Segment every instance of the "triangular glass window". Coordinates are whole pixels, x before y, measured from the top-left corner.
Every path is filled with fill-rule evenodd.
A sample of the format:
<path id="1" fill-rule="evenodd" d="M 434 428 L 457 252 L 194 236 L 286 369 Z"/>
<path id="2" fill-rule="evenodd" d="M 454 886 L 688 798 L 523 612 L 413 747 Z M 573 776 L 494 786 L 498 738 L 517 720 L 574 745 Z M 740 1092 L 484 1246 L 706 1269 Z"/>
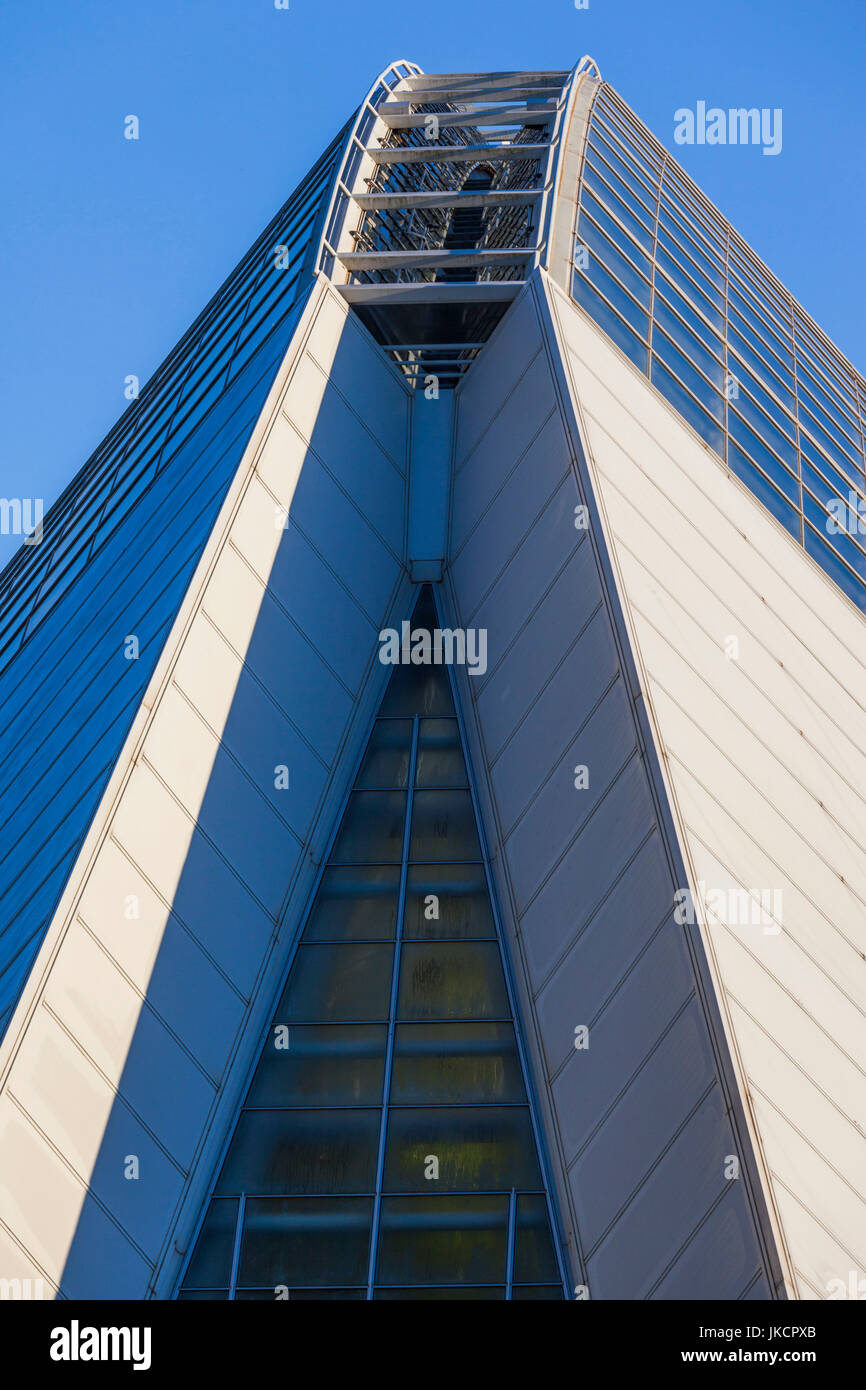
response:
<path id="1" fill-rule="evenodd" d="M 180 1298 L 259 1299 L 563 1298 L 562 1282 L 458 723 L 447 670 L 441 666 L 396 665 L 307 918 L 183 1282 Z M 412 628 L 437 626 L 431 590 L 424 588 L 412 618 Z"/>

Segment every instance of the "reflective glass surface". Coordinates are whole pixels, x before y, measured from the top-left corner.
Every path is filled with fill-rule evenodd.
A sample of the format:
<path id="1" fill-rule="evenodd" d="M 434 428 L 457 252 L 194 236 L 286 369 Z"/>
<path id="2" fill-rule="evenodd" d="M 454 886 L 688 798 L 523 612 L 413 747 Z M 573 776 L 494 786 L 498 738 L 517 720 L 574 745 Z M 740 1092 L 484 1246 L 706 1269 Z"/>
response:
<path id="1" fill-rule="evenodd" d="M 575 299 L 702 438 L 861 609 L 866 612 L 866 457 L 864 450 L 866 383 L 610 87 L 601 83 L 593 99 L 581 178 L 572 290 Z"/>
<path id="2" fill-rule="evenodd" d="M 183 1282 L 181 1298 L 562 1298 L 563 1292 L 550 1215 L 458 723 L 447 673 L 442 667 L 397 666 L 389 683 L 330 855 L 308 914 Z M 430 592 L 422 589 L 412 626 L 436 626 Z"/>
<path id="3" fill-rule="evenodd" d="M 41 542 L 22 545 L 0 577 L 0 1006 L 1 1037 L 57 902 L 292 334 L 313 279 L 301 271 L 319 212 L 327 201 L 346 132 L 341 132 L 46 516 Z M 359 906 L 353 924 L 343 921 L 347 934 L 356 929 L 364 908 Z"/>

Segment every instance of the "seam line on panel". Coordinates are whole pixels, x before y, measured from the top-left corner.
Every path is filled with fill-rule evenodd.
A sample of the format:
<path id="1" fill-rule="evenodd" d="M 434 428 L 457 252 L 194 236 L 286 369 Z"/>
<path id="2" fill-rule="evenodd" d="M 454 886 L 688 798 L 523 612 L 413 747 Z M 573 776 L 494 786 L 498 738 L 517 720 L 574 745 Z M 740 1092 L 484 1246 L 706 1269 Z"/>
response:
<path id="1" fill-rule="evenodd" d="M 617 872 L 594 906 L 577 933 L 568 943 L 543 977 L 533 995 L 534 999 L 538 999 L 572 950 L 581 940 L 585 933 L 589 930 L 611 896 L 654 835 L 661 837 L 661 829 L 655 821 Z M 523 935 L 522 923 L 517 929 Z"/>
<path id="2" fill-rule="evenodd" d="M 649 951 L 665 926 L 670 920 L 671 912 L 668 908 L 641 946 L 623 974 L 620 976 L 594 1014 L 590 1016 L 588 1023 L 590 1032 L 595 1028 L 627 983 L 630 977 L 639 967 L 643 959 Z M 571 1059 L 571 1053 L 569 1050 L 555 1069 L 550 1072 L 551 1081 L 556 1080 Z M 534 998 L 539 999 L 544 990 L 539 990 Z M 571 953 L 570 948 L 563 960 Z M 571 946 L 577 945 L 576 940 Z"/>
<path id="3" fill-rule="evenodd" d="M 44 1132 L 29 1112 L 12 1094 L 8 1092 L 10 1101 L 25 1121 L 80 1187 L 83 1195 L 81 1210 L 83 1213 L 85 1202 L 89 1197 L 94 1203 L 140 1257 L 149 1270 L 153 1270 L 153 1262 L 92 1188 Z M 76 1226 L 81 1218 L 80 1214 Z"/>
<path id="4" fill-rule="evenodd" d="M 866 1012 L 848 992 L 846 988 L 832 976 L 791 930 L 789 926 L 778 923 L 791 944 L 798 953 L 806 958 L 823 977 L 829 986 L 843 998 L 849 1002 L 852 1007 L 866 1019 Z M 749 892 L 748 886 L 742 883 L 740 877 L 731 870 L 727 862 L 711 849 L 700 834 L 689 826 L 689 834 L 707 853 L 711 854 L 741 888 Z M 731 933 L 734 940 L 743 947 L 752 958 L 782 989 L 786 989 L 780 978 L 768 971 L 762 964 L 760 958 L 746 947 L 744 940 Z M 726 923 L 714 913 L 707 912 L 707 924 L 715 928 L 727 927 Z M 808 902 L 812 902 L 798 887 L 784 870 L 780 870 L 787 883 L 797 891 Z M 840 932 L 839 936 L 862 960 L 862 952 Z M 823 918 L 829 929 L 835 931 L 834 925 L 816 905 L 812 904 Z M 760 846 L 749 836 L 743 832 L 745 838 L 749 839 L 751 844 L 760 850 Z M 766 856 L 769 862 L 778 868 L 771 856 Z M 813 1015 L 807 1013 L 808 1017 L 813 1018 Z"/>
<path id="5" fill-rule="evenodd" d="M 468 616 L 468 622 L 472 623 L 479 612 L 491 597 L 500 581 L 505 578 L 523 548 L 530 540 L 534 532 L 566 483 L 572 481 L 570 469 L 563 476 L 519 540 L 513 549 L 506 558 L 490 583 L 478 600 Z M 585 533 L 581 533 L 574 539 L 570 549 L 564 558 L 562 569 L 585 537 Z"/>
<path id="6" fill-rule="evenodd" d="M 217 745 L 217 751 L 207 779 L 209 785 L 216 760 L 221 756 L 226 757 L 235 767 L 246 784 L 254 793 L 260 802 L 270 810 L 297 842 L 298 848 L 302 848 L 305 841 L 301 834 L 294 828 L 277 806 L 273 805 L 262 789 L 253 779 L 244 764 L 227 743 L 213 728 L 189 695 L 173 680 L 170 689 L 174 690 L 196 719 L 213 737 Z M 153 769 L 153 765 L 148 757 L 144 756 L 147 765 Z M 205 787 L 205 799 L 207 796 L 207 787 Z"/>
<path id="7" fill-rule="evenodd" d="M 270 689 L 247 662 L 212 616 L 202 607 L 200 614 L 202 618 L 236 659 L 240 665 L 244 677 L 251 679 L 279 715 L 303 743 L 325 772 L 330 772 L 330 765 L 298 726 Z M 183 687 L 179 685 L 175 675 L 174 682 L 183 693 Z"/>
<path id="8" fill-rule="evenodd" d="M 576 830 L 553 864 L 520 909 L 519 916 L 522 920 L 551 877 L 567 855 L 584 829 L 589 825 L 616 786 L 621 781 L 626 770 L 636 761 L 639 765 L 642 761 L 639 748 L 635 743 L 616 773 L 596 804 Z"/>
<path id="9" fill-rule="evenodd" d="M 310 652 L 334 678 L 345 693 L 354 700 L 354 693 L 343 678 L 332 665 L 295 618 L 291 614 L 266 580 L 262 579 L 245 555 L 239 549 L 230 535 L 226 548 L 233 553 L 261 588 L 263 599 L 266 595 L 298 635 Z M 259 614 L 262 608 L 259 604 Z"/>
<path id="10" fill-rule="evenodd" d="M 163 1015 L 117 961 L 79 911 L 77 918 L 78 922 L 101 952 L 110 962 L 136 995 L 147 1010 L 161 1025 L 194 1066 L 215 1090 L 219 1088 L 220 1078 L 214 1077 Z M 43 1005 L 71 1037 L 76 1038 L 48 999 L 43 999 Z M 80 1041 L 78 1045 L 84 1050 L 101 1072 L 99 1065 Z M 244 1003 L 239 996 L 238 1003 Z M 112 1084 L 106 1074 L 106 1079 Z"/>
<path id="11" fill-rule="evenodd" d="M 542 420 L 522 451 L 506 474 L 497 479 L 498 485 L 490 495 L 456 549 L 452 549 L 450 560 L 452 564 L 458 560 L 514 476 L 552 419 L 556 419 L 557 413 L 554 404 Z M 557 480 L 556 487 L 561 485 L 568 473 L 567 467 Z M 554 489 L 545 500 L 544 506 L 553 494 Z"/>
<path id="12" fill-rule="evenodd" d="M 543 345 L 539 336 L 538 345 L 530 358 L 526 361 L 524 366 L 500 400 L 484 427 L 467 452 L 461 456 L 457 452 L 457 448 L 455 440 L 455 479 L 468 463 L 507 404 L 509 399 L 517 389 L 543 350 Z M 467 373 L 466 380 L 470 380 Z M 472 385 L 476 383 L 473 378 Z M 487 358 L 488 362 L 493 359 Z"/>
<path id="13" fill-rule="evenodd" d="M 798 1136 L 806 1147 L 810 1149 L 821 1162 L 831 1171 L 841 1184 L 845 1186 L 857 1201 L 860 1206 L 866 1208 L 866 1198 L 835 1165 L 808 1137 L 793 1121 L 792 1117 L 779 1108 L 760 1086 L 752 1080 L 750 1084 L 755 1092 L 760 1095 L 766 1103 Z M 866 1230 L 866 1222 L 861 1222 L 861 1228 Z M 840 1238 L 836 1235 L 837 1243 Z M 864 1257 L 863 1251 L 860 1258 Z"/>
<path id="14" fill-rule="evenodd" d="M 618 683 L 621 674 L 618 669 L 611 678 L 607 685 L 594 702 L 583 720 L 575 728 L 571 734 L 569 744 L 556 755 L 553 762 L 537 783 L 533 792 L 525 802 L 517 817 L 504 832 L 503 840 L 508 840 L 523 822 L 536 802 L 555 774 L 561 767 L 569 748 L 583 733 L 589 723 L 602 706 L 608 696 Z M 546 685 L 541 693 L 546 692 Z"/>
<path id="15" fill-rule="evenodd" d="M 393 457 L 382 441 L 372 430 L 357 412 L 352 404 L 334 380 L 331 374 L 331 369 L 325 369 L 316 358 L 311 348 L 307 348 L 306 356 L 325 380 L 326 388 L 332 389 L 358 424 L 373 443 L 379 453 L 401 480 L 405 482 L 406 472 Z"/>

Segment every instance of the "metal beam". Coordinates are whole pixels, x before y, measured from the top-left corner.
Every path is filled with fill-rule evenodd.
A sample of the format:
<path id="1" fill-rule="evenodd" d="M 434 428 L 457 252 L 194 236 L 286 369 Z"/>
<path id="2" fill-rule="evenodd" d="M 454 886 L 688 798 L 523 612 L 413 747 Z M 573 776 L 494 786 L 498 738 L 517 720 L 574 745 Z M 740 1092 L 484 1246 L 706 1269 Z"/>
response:
<path id="1" fill-rule="evenodd" d="M 514 204 L 521 205 L 533 203 L 542 196 L 543 189 L 503 189 L 469 193 L 451 190 L 368 194 L 354 194 L 354 200 L 362 210 L 381 210 L 406 208 L 443 207 L 462 207 L 466 208 Z"/>
<path id="2" fill-rule="evenodd" d="M 428 146 L 392 146 L 376 148 L 368 148 L 367 153 L 375 164 L 450 163 L 456 162 L 503 161 L 546 157 L 549 151 L 549 143 L 493 145 L 437 145 L 432 143 Z"/>
<path id="3" fill-rule="evenodd" d="M 510 302 L 524 288 L 522 281 L 507 281 L 452 283 L 439 283 L 431 282 L 335 285 L 336 289 L 348 303 L 363 306 L 397 306 L 421 304 Z"/>
<path id="4" fill-rule="evenodd" d="M 395 95 L 408 97 L 406 101 L 393 101 L 388 104 L 395 112 L 422 104 L 445 102 L 467 102 L 526 101 L 538 98 L 556 99 L 562 93 L 562 84 L 557 83 L 540 85 L 536 87 L 524 85 L 506 86 L 499 88 L 487 84 L 471 87 L 415 88 L 409 93 L 400 92 Z"/>
<path id="5" fill-rule="evenodd" d="M 537 247 L 496 248 L 471 251 L 437 249 L 418 251 L 411 250 L 387 251 L 350 252 L 339 253 L 339 258 L 344 267 L 349 271 L 394 270 L 421 268 L 434 268 L 448 266 L 456 268 L 473 268 L 530 260 L 536 253 Z"/>
<path id="6" fill-rule="evenodd" d="M 557 107 L 555 103 L 544 102 L 534 106 L 521 104 L 496 108 L 483 107 L 466 111 L 448 111 L 435 114 L 435 118 L 440 126 L 468 126 L 544 124 L 556 115 Z M 382 102 L 378 108 L 377 115 L 392 129 L 408 129 L 423 128 L 431 118 L 430 113 L 409 113 L 394 111 L 390 102 Z"/>

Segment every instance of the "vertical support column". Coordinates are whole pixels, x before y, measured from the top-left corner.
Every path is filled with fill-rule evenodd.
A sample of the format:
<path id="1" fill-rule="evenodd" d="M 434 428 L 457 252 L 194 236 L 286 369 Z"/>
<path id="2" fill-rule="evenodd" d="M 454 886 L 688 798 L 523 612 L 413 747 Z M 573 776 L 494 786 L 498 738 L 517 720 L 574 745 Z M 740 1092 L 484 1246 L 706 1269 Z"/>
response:
<path id="1" fill-rule="evenodd" d="M 409 479 L 409 508 L 407 535 L 407 567 L 413 582 L 441 581 L 446 555 L 448 518 L 452 469 L 451 460 L 454 393 L 450 390 L 437 391 L 431 384 L 430 393 L 420 387 L 413 393 Z"/>
<path id="2" fill-rule="evenodd" d="M 238 1209 L 233 1247 L 229 1290 L 228 1297 L 229 1302 L 235 1300 L 243 1233 L 245 1213 L 245 1193 L 241 1193 L 238 1203 Z"/>

